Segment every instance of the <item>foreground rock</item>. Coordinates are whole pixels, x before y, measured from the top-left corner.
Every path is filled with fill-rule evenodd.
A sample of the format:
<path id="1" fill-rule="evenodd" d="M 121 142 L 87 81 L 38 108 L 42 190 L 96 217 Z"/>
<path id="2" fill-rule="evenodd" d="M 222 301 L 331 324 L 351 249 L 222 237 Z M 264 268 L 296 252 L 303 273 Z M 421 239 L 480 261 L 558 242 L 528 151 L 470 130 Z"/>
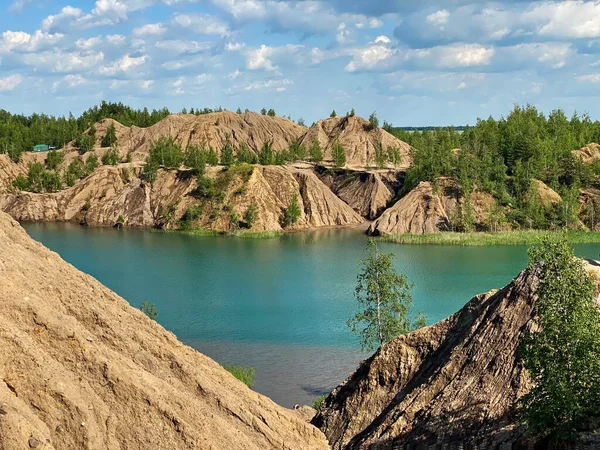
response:
<path id="1" fill-rule="evenodd" d="M 91 277 L 76 270 L 57 255 L 32 240 L 17 223 L 0 212 L 0 372 L 0 448 L 4 450 L 39 449 L 234 449 L 328 449 L 324 436 L 293 411 L 289 411 L 247 388 L 212 360 L 177 341 L 175 337 Z"/>
<path id="2" fill-rule="evenodd" d="M 537 281 L 535 274 L 525 271 L 504 289 L 477 296 L 460 311 L 442 322 L 398 338 L 384 346 L 326 399 L 320 413 L 313 421 L 327 436 L 333 449 L 442 449 L 446 448 L 485 449 L 519 449 L 532 448 L 536 441 L 527 439 L 516 415 L 517 400 L 531 388 L 528 378 L 516 356 L 521 336 L 533 326 L 533 311 Z M 544 443 L 539 448 L 548 448 Z"/>

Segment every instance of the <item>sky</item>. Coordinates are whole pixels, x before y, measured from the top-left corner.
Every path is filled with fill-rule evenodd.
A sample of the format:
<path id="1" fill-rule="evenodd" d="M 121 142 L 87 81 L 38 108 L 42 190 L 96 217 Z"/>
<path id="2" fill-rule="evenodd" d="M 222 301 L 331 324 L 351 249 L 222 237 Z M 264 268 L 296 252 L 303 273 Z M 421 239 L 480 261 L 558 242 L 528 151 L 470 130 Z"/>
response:
<path id="1" fill-rule="evenodd" d="M 477 118 L 506 115 L 514 104 L 532 104 L 546 112 L 562 107 L 568 114 L 588 112 L 594 119 L 600 119 L 600 1 L 559 1 L 555 2 L 448 0 L 23 0 L 0 0 L 0 108 L 19 113 L 77 114 L 102 100 L 119 101 L 135 107 L 159 108 L 165 106 L 175 112 L 184 108 L 275 109 L 278 114 L 304 119 L 307 124 L 329 115 L 334 108 L 341 115 L 355 108 L 357 115 L 367 116 L 375 110 L 379 118 L 398 126 L 453 125 L 473 124 Z"/>

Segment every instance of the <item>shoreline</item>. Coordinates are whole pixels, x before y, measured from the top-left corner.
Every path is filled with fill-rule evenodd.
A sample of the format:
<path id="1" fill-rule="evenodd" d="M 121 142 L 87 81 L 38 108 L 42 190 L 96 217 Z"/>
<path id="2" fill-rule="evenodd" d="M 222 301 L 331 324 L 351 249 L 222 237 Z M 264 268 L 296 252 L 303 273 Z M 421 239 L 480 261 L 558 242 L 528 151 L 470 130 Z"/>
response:
<path id="1" fill-rule="evenodd" d="M 435 245 L 458 246 L 516 246 L 537 244 L 543 236 L 561 236 L 565 234 L 570 244 L 600 243 L 600 232 L 569 231 L 533 230 L 531 231 L 479 232 L 462 233 L 454 232 L 444 232 L 418 235 L 410 234 L 401 234 L 382 236 L 376 238 L 382 242 L 407 245 Z"/>

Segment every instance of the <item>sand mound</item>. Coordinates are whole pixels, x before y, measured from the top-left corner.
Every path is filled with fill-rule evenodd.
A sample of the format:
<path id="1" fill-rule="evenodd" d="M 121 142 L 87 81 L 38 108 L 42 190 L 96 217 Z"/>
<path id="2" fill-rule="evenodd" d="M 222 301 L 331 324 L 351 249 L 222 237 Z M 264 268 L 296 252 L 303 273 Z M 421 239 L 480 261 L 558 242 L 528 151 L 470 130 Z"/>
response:
<path id="1" fill-rule="evenodd" d="M 293 412 L 280 407 L 267 398 L 248 389 L 212 360 L 177 341 L 175 337 L 91 277 L 80 272 L 62 260 L 59 256 L 33 241 L 17 223 L 0 212 L 0 367 L 0 449 L 7 450 L 31 448 L 45 449 L 224 449 L 328 449 L 324 436 Z"/>

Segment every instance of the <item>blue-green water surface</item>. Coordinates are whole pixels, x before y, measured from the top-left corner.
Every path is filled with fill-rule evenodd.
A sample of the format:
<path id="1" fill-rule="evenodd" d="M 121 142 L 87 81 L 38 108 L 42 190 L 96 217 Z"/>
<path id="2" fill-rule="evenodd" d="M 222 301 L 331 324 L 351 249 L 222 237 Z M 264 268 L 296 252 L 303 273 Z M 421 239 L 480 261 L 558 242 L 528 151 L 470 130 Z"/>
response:
<path id="1" fill-rule="evenodd" d="M 137 307 L 146 299 L 155 304 L 159 312 L 158 321 L 184 342 L 224 364 L 250 365 L 256 368 L 258 373 L 255 389 L 287 407 L 297 403 L 310 403 L 314 397 L 331 389 L 351 373 L 367 354 L 361 353 L 356 339 L 346 326 L 346 320 L 357 311 L 353 294 L 359 267 L 358 262 L 364 256 L 366 237 L 357 230 L 331 230 L 293 234 L 267 240 L 241 239 L 222 237 L 199 237 L 134 230 L 92 229 L 68 224 L 24 224 L 31 236 L 59 254 L 77 268 L 93 276 Z M 459 309 L 476 294 L 504 286 L 526 266 L 526 247 L 473 247 L 407 246 L 380 244 L 382 251 L 396 253 L 396 266 L 413 284 L 414 309 L 424 311 L 431 323 L 443 319 Z M 598 258 L 600 245 L 579 245 L 576 250 L 581 256 Z"/>

